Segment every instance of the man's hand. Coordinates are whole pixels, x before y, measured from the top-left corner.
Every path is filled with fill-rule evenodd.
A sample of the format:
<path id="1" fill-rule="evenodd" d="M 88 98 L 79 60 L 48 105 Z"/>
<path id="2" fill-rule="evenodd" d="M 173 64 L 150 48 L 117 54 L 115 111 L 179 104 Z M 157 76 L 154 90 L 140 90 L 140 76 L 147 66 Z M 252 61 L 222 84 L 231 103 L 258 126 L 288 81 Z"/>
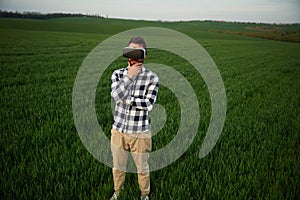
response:
<path id="1" fill-rule="evenodd" d="M 128 74 L 127 74 L 130 79 L 132 79 L 137 76 L 139 76 L 137 75 L 141 72 L 143 65 L 142 67 L 143 63 L 138 62 L 133 64 L 134 65 L 130 65 L 129 61 L 128 63 Z"/>

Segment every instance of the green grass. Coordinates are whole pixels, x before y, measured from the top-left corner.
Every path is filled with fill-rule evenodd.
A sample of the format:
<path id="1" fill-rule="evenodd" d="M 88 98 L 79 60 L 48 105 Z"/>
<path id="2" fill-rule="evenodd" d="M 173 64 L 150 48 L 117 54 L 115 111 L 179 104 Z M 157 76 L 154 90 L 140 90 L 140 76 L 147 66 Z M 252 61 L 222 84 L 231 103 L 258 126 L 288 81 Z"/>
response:
<path id="1" fill-rule="evenodd" d="M 167 52 L 150 49 L 147 63 L 158 61 L 163 64 L 171 66 L 185 76 L 195 91 L 199 101 L 201 120 L 197 136 L 186 153 L 168 167 L 151 173 L 151 199 L 296 199 L 300 194 L 299 190 L 300 174 L 299 166 L 300 134 L 300 58 L 300 44 L 275 41 L 221 33 L 209 32 L 217 27 L 230 31 L 239 30 L 241 25 L 215 22 L 186 22 L 170 23 L 105 19 L 99 22 L 92 18 L 63 18 L 50 20 L 0 19 L 0 43 L 1 79 L 0 90 L 1 108 L 0 195 L 2 199 L 108 199 L 113 191 L 113 185 L 111 169 L 96 160 L 83 146 L 74 125 L 72 113 L 72 89 L 78 69 L 89 52 L 103 40 L 121 31 L 135 27 L 157 26 L 178 30 L 192 37 L 205 47 L 217 65 L 224 82 L 227 98 L 227 117 L 221 136 L 212 152 L 202 160 L 198 159 L 198 153 L 209 124 L 210 114 L 210 103 L 208 91 L 201 77 L 183 60 Z M 167 122 L 162 130 L 153 139 L 154 149 L 158 149 L 169 143 L 174 135 L 180 116 L 177 99 L 168 88 L 161 86 L 159 92 L 158 103 L 164 106 L 168 114 Z M 123 66 L 124 59 L 120 58 L 105 71 L 97 90 L 96 109 L 99 122 L 109 137 L 112 118 L 109 93 L 110 76 L 113 70 Z M 137 199 L 139 192 L 136 174 L 127 174 L 125 192 L 122 199 Z"/>

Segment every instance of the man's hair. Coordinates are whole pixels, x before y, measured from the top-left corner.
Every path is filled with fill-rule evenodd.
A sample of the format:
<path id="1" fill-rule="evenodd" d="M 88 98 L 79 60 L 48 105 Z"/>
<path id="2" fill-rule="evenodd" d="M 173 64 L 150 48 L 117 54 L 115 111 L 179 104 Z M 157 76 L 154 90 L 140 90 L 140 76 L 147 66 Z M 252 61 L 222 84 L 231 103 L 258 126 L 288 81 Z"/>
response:
<path id="1" fill-rule="evenodd" d="M 141 36 L 137 36 L 132 38 L 131 39 L 128 44 L 129 46 L 130 43 L 134 43 L 137 44 L 142 45 L 145 50 L 146 50 L 146 43 L 144 39 L 145 38 L 139 37 Z"/>

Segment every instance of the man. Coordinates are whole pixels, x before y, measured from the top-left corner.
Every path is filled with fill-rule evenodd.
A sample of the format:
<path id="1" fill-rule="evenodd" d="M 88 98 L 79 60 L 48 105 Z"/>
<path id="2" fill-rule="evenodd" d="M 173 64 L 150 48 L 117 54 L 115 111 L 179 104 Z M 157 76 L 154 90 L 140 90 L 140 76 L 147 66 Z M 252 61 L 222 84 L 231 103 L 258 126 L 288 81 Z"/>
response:
<path id="1" fill-rule="evenodd" d="M 111 135 L 111 149 L 113 157 L 113 167 L 114 193 L 110 200 L 117 199 L 124 185 L 128 153 L 130 151 L 137 168 L 139 186 L 141 193 L 141 199 L 145 200 L 149 199 L 150 187 L 150 172 L 148 163 L 149 153 L 151 151 L 152 145 L 150 127 L 150 112 L 153 108 L 158 94 L 159 79 L 157 75 L 144 67 L 143 63 L 146 56 L 145 52 L 143 59 L 138 59 L 128 58 L 128 64 L 127 68 L 120 69 L 113 72 L 112 76 L 111 95 L 115 103 L 114 121 L 112 126 Z M 146 52 L 146 43 L 142 37 L 133 37 L 129 42 L 128 47 L 142 49 Z"/>

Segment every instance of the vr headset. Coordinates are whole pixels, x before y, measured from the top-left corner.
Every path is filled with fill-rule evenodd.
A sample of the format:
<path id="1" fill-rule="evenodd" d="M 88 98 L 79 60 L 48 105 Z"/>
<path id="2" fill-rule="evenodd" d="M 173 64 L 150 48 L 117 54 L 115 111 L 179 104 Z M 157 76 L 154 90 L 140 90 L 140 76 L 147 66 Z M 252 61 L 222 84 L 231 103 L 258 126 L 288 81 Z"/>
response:
<path id="1" fill-rule="evenodd" d="M 134 48 L 127 47 L 123 48 L 123 57 L 129 58 L 137 60 L 141 59 L 145 59 L 144 58 L 146 54 L 146 50 L 142 48 Z"/>

